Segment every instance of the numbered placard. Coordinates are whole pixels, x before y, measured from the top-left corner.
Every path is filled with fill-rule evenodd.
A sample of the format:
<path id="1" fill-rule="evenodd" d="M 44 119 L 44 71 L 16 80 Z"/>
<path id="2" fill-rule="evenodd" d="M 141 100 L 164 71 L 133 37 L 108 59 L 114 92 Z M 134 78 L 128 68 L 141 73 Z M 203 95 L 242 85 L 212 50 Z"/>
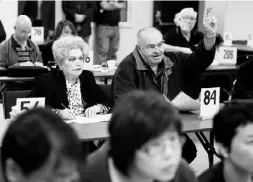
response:
<path id="1" fill-rule="evenodd" d="M 31 40 L 35 42 L 43 42 L 44 40 L 44 27 L 32 27 L 31 32 Z"/>
<path id="2" fill-rule="evenodd" d="M 235 47 L 221 46 L 219 49 L 219 64 L 236 64 L 237 60 L 237 48 Z"/>
<path id="3" fill-rule="evenodd" d="M 232 33 L 230 32 L 225 32 L 223 37 L 224 41 L 224 43 L 222 44 L 229 46 L 233 45 L 232 44 Z"/>
<path id="4" fill-rule="evenodd" d="M 250 33 L 248 37 L 247 44 L 249 46 L 253 47 L 253 33 Z"/>
<path id="5" fill-rule="evenodd" d="M 89 51 L 88 57 L 85 59 L 83 66 L 83 70 L 89 70 L 94 71 L 93 60 L 93 51 Z"/>
<path id="6" fill-rule="evenodd" d="M 200 106 L 200 117 L 203 119 L 209 119 L 213 117 L 218 111 L 219 109 L 220 89 L 219 87 L 216 87 L 212 88 L 203 88 L 201 89 Z"/>
<path id="7" fill-rule="evenodd" d="M 43 97 L 38 97 L 36 98 L 17 98 L 16 104 L 18 111 L 20 108 L 20 111 L 26 110 L 36 107 L 45 107 L 45 98 Z"/>

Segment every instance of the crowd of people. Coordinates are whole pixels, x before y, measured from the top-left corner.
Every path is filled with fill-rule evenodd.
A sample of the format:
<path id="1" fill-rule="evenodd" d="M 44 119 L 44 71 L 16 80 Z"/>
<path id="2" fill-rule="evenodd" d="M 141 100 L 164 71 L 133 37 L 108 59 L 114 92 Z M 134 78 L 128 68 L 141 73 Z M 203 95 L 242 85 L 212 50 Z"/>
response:
<path id="1" fill-rule="evenodd" d="M 84 1 L 63 1 L 62 7 L 67 20 L 63 20 L 58 23 L 54 32 L 53 40 L 46 45 L 42 54 L 37 46 L 29 37 L 34 20 L 26 15 L 18 15 L 14 28 L 15 32 L 11 37 L 0 44 L 0 67 L 4 69 L 13 66 L 39 66 L 52 61 L 57 65 L 55 69 L 35 79 L 29 97 L 45 97 L 45 108 L 35 108 L 27 111 L 14 118 L 5 132 L 1 147 L 1 166 L 3 173 L 3 177 L 6 182 L 38 182 L 74 182 L 78 181 L 101 182 L 121 182 L 134 181 L 156 182 L 160 181 L 171 182 L 212 182 L 251 182 L 253 173 L 253 137 L 253 112 L 249 103 L 233 102 L 226 104 L 215 116 L 213 120 L 213 131 L 222 158 L 220 162 L 197 177 L 189 165 L 197 156 L 197 150 L 195 144 L 187 135 L 182 133 L 182 123 L 180 114 L 174 106 L 168 101 L 172 100 L 182 91 L 193 98 L 197 98 L 200 90 L 198 83 L 200 76 L 211 64 L 214 58 L 216 47 L 220 42 L 220 37 L 217 33 L 217 21 L 209 8 L 204 12 L 203 19 L 204 32 L 199 32 L 193 29 L 196 22 L 197 13 L 191 8 L 184 9 L 176 15 L 175 20 L 177 27 L 164 35 L 157 29 L 153 27 L 146 27 L 138 31 L 135 49 L 121 61 L 116 70 L 111 85 L 111 98 L 96 83 L 93 73 L 83 69 L 84 62 L 88 59 L 89 48 L 88 41 L 90 34 L 90 22 L 93 11 L 99 11 L 95 17 L 99 50 L 100 63 L 110 59 L 115 59 L 119 44 L 119 33 L 120 9 L 125 8 L 124 1 L 104 1 L 100 2 Z M 83 142 L 79 140 L 77 134 L 64 120 L 72 120 L 81 114 L 91 119 L 98 114 L 104 114 L 112 112 L 108 127 L 109 139 L 99 148 L 96 142 Z M 245 90 L 245 78 L 242 72 L 237 89 L 248 98 L 252 95 L 252 91 Z M 94 152 L 90 150 L 91 145 L 96 148 Z M 48 28 L 48 37 L 52 36 Z"/>

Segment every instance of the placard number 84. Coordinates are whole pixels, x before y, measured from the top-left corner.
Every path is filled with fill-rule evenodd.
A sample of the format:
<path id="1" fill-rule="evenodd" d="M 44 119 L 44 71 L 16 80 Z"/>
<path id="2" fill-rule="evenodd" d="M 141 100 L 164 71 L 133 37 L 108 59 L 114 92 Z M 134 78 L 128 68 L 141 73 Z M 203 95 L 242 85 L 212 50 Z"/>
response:
<path id="1" fill-rule="evenodd" d="M 213 101 L 214 106 L 216 103 L 216 90 L 215 90 L 211 93 L 208 89 L 206 92 L 205 90 L 204 97 L 204 104 L 207 105 L 209 104 L 212 99 Z"/>
<path id="2" fill-rule="evenodd" d="M 224 55 L 224 59 L 233 59 L 233 51 L 231 50 L 224 50 L 225 54 Z"/>

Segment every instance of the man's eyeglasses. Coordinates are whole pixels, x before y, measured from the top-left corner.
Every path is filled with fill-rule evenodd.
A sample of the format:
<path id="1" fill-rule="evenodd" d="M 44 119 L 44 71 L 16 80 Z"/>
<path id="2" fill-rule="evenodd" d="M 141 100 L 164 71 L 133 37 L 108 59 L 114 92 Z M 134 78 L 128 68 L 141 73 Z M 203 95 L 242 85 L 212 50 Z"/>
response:
<path id="1" fill-rule="evenodd" d="M 183 20 L 187 20 L 193 22 L 197 20 L 193 17 L 191 16 L 190 16 L 183 16 L 182 18 Z"/>
<path id="2" fill-rule="evenodd" d="M 147 45 L 147 50 L 150 51 L 154 51 L 157 46 L 158 49 L 162 48 L 162 47 L 164 43 L 164 41 L 159 42 L 161 43 L 155 44 L 151 44 Z"/>

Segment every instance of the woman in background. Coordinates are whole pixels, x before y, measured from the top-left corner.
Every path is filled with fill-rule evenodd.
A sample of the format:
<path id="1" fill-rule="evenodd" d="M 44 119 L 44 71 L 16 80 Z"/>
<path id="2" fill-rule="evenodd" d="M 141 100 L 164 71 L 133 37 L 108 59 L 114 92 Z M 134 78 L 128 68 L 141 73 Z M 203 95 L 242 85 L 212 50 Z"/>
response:
<path id="1" fill-rule="evenodd" d="M 1 19 L 0 21 L 0 43 L 6 39 L 6 33 L 3 25 Z"/>
<path id="2" fill-rule="evenodd" d="M 60 36 L 73 35 L 77 35 L 77 33 L 74 26 L 70 21 L 66 20 L 62 20 L 57 24 L 54 37 L 52 41 L 51 41 L 46 45 L 45 46 L 42 51 L 42 56 L 44 64 L 44 65 L 48 65 L 48 63 L 52 62 L 55 63 L 52 51 L 52 46 L 55 40 L 57 40 Z"/>
<path id="3" fill-rule="evenodd" d="M 107 95 L 102 91 L 100 87 L 96 84 L 94 76 L 91 72 L 83 69 L 84 62 L 87 58 L 89 49 L 88 46 L 81 37 L 68 35 L 60 38 L 54 42 L 53 47 L 53 54 L 56 62 L 59 68 L 54 70 L 51 72 L 42 76 L 35 81 L 35 86 L 32 90 L 30 95 L 34 97 L 45 97 L 46 101 L 46 106 L 52 108 L 54 112 L 58 113 L 63 119 L 75 119 L 75 116 L 82 114 L 85 114 L 86 117 L 93 117 L 99 113 L 107 113 L 109 109 L 109 99 Z"/>

